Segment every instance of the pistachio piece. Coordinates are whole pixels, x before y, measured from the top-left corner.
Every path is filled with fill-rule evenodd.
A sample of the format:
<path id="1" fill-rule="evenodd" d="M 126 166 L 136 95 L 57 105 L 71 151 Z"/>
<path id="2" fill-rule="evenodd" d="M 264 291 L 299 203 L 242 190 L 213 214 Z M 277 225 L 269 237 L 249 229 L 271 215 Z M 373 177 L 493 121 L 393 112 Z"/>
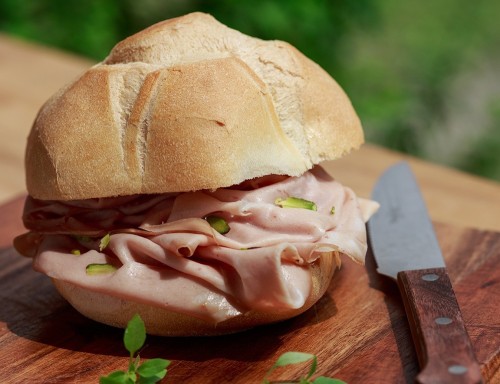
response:
<path id="1" fill-rule="evenodd" d="M 304 199 L 296 197 L 288 197 L 284 199 L 280 197 L 276 199 L 274 203 L 279 206 L 283 208 L 299 208 L 317 211 L 317 207 L 315 203 L 311 201 Z"/>
<path id="2" fill-rule="evenodd" d="M 108 245 L 110 241 L 110 234 L 108 233 L 100 240 L 99 249 L 102 252 Z"/>
<path id="3" fill-rule="evenodd" d="M 89 275 L 96 275 L 110 273 L 114 272 L 117 268 L 114 266 L 110 264 L 106 263 L 101 264 L 97 263 L 95 263 L 87 265 L 86 270 L 86 274 Z"/>
<path id="4" fill-rule="evenodd" d="M 209 223 L 211 227 L 221 234 L 225 234 L 229 232 L 230 228 L 227 222 L 221 217 L 214 215 L 209 215 L 203 218 Z"/>

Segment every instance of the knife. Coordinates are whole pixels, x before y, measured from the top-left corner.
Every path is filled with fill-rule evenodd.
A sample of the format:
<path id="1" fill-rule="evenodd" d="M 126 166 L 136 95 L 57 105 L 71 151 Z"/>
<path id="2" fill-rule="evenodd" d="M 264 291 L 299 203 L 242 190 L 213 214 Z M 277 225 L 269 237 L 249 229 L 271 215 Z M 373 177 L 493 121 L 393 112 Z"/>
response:
<path id="1" fill-rule="evenodd" d="M 396 280 L 401 294 L 411 331 L 421 370 L 415 381 L 419 383 L 482 383 L 480 367 L 476 359 L 445 265 L 437 239 L 424 202 L 415 179 L 407 162 L 402 162 L 394 165 L 384 172 L 374 187 L 372 198 L 380 204 L 380 208 L 368 223 L 371 247 L 377 266 L 377 271 Z"/>

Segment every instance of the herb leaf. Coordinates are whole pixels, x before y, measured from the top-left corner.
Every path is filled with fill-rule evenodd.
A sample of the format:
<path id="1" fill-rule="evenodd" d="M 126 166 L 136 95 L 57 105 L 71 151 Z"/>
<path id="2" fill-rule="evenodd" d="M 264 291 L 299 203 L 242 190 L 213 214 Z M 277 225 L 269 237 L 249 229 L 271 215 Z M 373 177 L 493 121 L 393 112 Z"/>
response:
<path id="1" fill-rule="evenodd" d="M 151 359 L 145 362 L 137 368 L 137 373 L 142 377 L 147 378 L 163 374 L 162 379 L 166 374 L 167 370 L 166 369 L 170 363 L 170 361 L 164 359 L 156 358 L 155 359 Z"/>
<path id="2" fill-rule="evenodd" d="M 282 367 L 293 364 L 297 364 L 312 360 L 312 364 L 308 374 L 305 379 L 300 382 L 307 382 L 309 378 L 313 375 L 316 369 L 317 365 L 317 359 L 315 355 L 307 353 L 299 352 L 286 352 L 279 356 L 277 360 L 274 364 L 268 371 L 265 376 L 263 380 L 263 384 L 268 384 L 269 382 L 267 379 L 274 370 L 279 367 Z"/>
<path id="3" fill-rule="evenodd" d="M 268 378 L 273 371 L 277 368 L 282 367 L 289 365 L 303 363 L 311 360 L 311 366 L 307 375 L 300 378 L 299 383 L 302 384 L 347 384 L 341 380 L 321 376 L 312 381 L 310 379 L 315 372 L 317 368 L 317 359 L 316 355 L 300 352 L 286 352 L 279 356 L 277 360 L 274 364 L 268 371 L 262 380 L 262 384 L 270 384 Z"/>
<path id="4" fill-rule="evenodd" d="M 312 355 L 312 361 L 309 373 L 308 374 L 306 377 L 306 379 L 308 379 L 315 373 L 317 366 L 317 357 L 314 355 Z"/>
<path id="5" fill-rule="evenodd" d="M 308 353 L 298 352 L 286 352 L 280 356 L 276 362 L 275 361 L 274 367 L 282 367 L 287 365 L 296 364 L 304 362 L 311 360 L 316 360 L 316 357 L 313 355 Z"/>
<path id="6" fill-rule="evenodd" d="M 104 377 L 100 377 L 99 382 L 99 384 L 132 384 L 133 382 L 127 373 L 123 371 L 116 371 L 109 374 L 110 375 Z"/>
<path id="7" fill-rule="evenodd" d="M 315 384 L 346 384 L 344 381 L 337 379 L 320 376 L 321 377 L 317 377 L 313 382 Z"/>
<path id="8" fill-rule="evenodd" d="M 135 314 L 130 321 L 129 321 L 124 333 L 124 343 L 125 347 L 129 352 L 131 357 L 143 346 L 146 339 L 146 334 L 145 325 L 143 321 L 139 315 Z"/>
<path id="9" fill-rule="evenodd" d="M 159 375 L 150 377 L 140 377 L 137 383 L 140 384 L 152 384 L 156 383 L 164 378 L 166 374 L 166 370 L 165 373 L 163 375 Z"/>

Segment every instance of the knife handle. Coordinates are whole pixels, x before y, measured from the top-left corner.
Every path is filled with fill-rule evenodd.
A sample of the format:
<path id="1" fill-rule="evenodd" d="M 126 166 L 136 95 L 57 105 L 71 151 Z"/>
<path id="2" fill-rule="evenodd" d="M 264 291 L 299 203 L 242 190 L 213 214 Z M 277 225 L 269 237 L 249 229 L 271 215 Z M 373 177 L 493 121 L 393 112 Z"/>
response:
<path id="1" fill-rule="evenodd" d="M 400 272 L 397 279 L 399 288 L 403 299 L 421 369 L 416 379 L 416 383 L 482 383 L 480 367 L 477 361 L 449 278 L 445 268 L 435 268 L 423 270 L 405 271 Z"/>

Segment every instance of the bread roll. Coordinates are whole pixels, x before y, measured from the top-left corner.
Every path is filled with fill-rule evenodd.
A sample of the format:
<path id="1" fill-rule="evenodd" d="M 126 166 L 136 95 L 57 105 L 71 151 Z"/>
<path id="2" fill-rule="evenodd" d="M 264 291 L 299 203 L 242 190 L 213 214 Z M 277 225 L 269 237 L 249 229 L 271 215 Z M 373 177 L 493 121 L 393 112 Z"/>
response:
<path id="1" fill-rule="evenodd" d="M 359 120 L 348 98 L 336 82 L 323 70 L 289 44 L 279 41 L 265 41 L 247 36 L 223 25 L 207 14 L 195 13 L 159 23 L 118 43 L 104 61 L 94 66 L 51 98 L 41 109 L 29 135 L 26 156 L 26 176 L 28 192 L 37 199 L 68 200 L 124 195 L 187 191 L 225 187 L 268 174 L 297 176 L 322 161 L 338 158 L 363 143 L 363 133 Z"/>

